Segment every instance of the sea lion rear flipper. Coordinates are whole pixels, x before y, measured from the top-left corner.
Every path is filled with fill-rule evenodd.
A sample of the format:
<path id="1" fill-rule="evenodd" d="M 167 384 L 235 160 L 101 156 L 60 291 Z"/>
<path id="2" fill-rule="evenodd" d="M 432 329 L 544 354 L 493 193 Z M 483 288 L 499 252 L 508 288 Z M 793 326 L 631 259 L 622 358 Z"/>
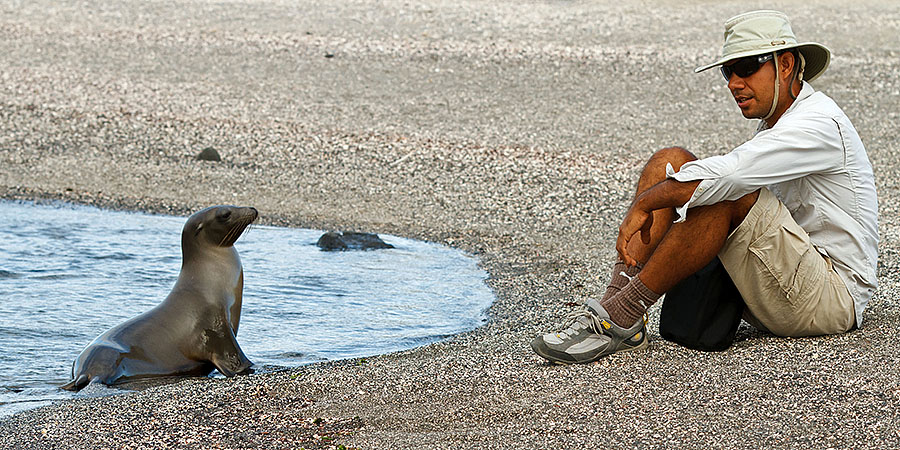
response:
<path id="1" fill-rule="evenodd" d="M 82 389 L 90 383 L 89 377 L 85 374 L 80 374 L 80 375 L 68 383 L 67 383 L 59 387 L 62 389 L 72 391 L 78 391 Z"/>

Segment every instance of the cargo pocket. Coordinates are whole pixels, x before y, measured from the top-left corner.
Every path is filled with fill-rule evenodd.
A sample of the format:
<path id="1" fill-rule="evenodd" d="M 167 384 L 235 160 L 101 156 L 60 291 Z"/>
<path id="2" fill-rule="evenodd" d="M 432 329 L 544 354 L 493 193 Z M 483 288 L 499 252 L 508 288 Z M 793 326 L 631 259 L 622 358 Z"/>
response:
<path id="1" fill-rule="evenodd" d="M 792 305 L 797 306 L 795 294 L 798 289 L 798 285 L 805 277 L 804 272 L 805 268 L 803 262 L 806 255 L 812 248 L 805 231 L 792 221 L 785 221 L 771 226 L 759 237 L 749 245 L 749 249 L 762 263 L 768 273 L 781 289 L 785 297 Z"/>

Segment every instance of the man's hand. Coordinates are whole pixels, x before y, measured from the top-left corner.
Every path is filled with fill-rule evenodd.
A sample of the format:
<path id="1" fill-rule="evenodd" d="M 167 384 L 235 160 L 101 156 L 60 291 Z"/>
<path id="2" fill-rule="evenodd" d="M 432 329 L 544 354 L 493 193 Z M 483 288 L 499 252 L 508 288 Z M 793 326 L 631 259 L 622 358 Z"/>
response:
<path id="1" fill-rule="evenodd" d="M 638 261 L 628 254 L 628 243 L 639 230 L 641 234 L 641 239 L 644 244 L 649 244 L 651 239 L 650 230 L 653 223 L 652 211 L 648 210 L 644 210 L 639 207 L 639 203 L 636 200 L 629 209 L 622 223 L 619 228 L 619 234 L 617 239 L 616 248 L 620 258 L 629 266 L 634 266 L 638 264 Z"/>
<path id="2" fill-rule="evenodd" d="M 628 251 L 629 243 L 637 232 L 641 231 L 641 239 L 644 244 L 651 244 L 651 231 L 653 224 L 653 212 L 660 209 L 677 207 L 688 202 L 694 191 L 699 186 L 700 181 L 679 182 L 673 179 L 667 179 L 658 183 L 637 196 L 628 211 L 620 226 L 616 245 L 616 249 L 621 259 L 629 266 L 634 266 L 639 263 Z M 657 233 L 664 234 L 668 228 L 657 227 Z M 656 236 L 657 240 L 662 236 Z"/>

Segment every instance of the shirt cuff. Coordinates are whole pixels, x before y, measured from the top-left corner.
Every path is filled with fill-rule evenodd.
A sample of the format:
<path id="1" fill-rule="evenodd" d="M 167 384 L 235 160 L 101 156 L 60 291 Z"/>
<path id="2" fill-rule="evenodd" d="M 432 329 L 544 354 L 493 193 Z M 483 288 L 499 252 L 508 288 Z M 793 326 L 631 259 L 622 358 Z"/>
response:
<path id="1" fill-rule="evenodd" d="M 673 223 L 677 223 L 684 222 L 686 219 L 687 211 L 697 199 L 708 187 L 708 185 L 712 183 L 712 180 L 701 180 L 700 184 L 695 189 L 690 198 L 684 205 L 674 208 L 676 215 L 676 217 Z M 694 181 L 697 179 L 688 177 L 690 176 L 683 176 L 679 177 L 679 172 L 676 172 L 670 163 L 667 163 L 666 168 L 666 177 L 681 182 Z M 685 178 L 683 180 L 679 178 Z M 688 174 L 680 174 L 684 175 Z"/>

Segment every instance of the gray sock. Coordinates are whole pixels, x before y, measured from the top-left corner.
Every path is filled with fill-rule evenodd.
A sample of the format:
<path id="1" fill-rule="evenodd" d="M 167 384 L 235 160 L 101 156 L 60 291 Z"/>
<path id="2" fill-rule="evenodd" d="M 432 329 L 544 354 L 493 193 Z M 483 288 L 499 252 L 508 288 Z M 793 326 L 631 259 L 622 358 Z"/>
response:
<path id="1" fill-rule="evenodd" d="M 623 261 L 618 261 L 613 268 L 611 280 L 604 294 L 601 299 L 601 303 L 605 301 L 625 287 L 631 279 L 635 277 L 640 272 L 642 265 L 640 264 L 636 266 L 627 266 Z"/>
<path id="2" fill-rule="evenodd" d="M 622 328 L 631 328 L 661 296 L 645 286 L 638 276 L 634 276 L 624 288 L 616 294 L 600 303 L 609 314 L 612 321 Z"/>

